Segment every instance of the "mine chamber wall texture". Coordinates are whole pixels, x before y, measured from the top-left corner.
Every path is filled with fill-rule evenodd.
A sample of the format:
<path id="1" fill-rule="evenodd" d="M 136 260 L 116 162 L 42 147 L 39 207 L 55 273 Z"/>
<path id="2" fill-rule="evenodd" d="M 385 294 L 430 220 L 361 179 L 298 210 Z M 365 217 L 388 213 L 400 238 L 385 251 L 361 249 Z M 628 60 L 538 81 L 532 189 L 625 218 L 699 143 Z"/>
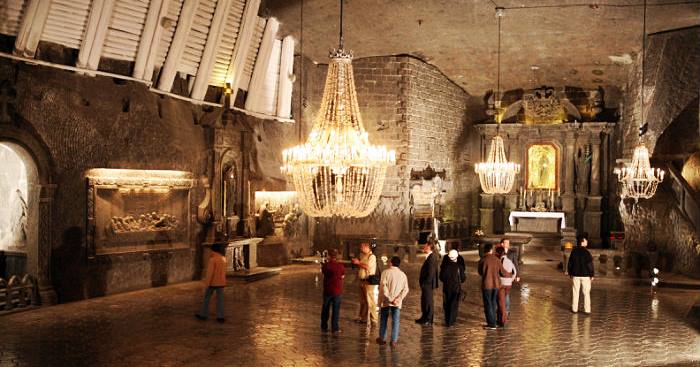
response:
<path id="1" fill-rule="evenodd" d="M 149 92 L 145 85 L 103 77 L 94 77 L 37 66 L 0 61 L 1 77 L 16 89 L 16 124 L 35 133 L 48 149 L 53 163 L 53 182 L 56 186 L 52 214 L 52 280 L 60 301 L 63 302 L 192 279 L 198 267 L 194 242 L 188 249 L 99 256 L 88 260 L 86 245 L 86 170 L 94 168 L 162 169 L 189 171 L 197 177 L 205 173 L 206 131 L 193 123 L 200 107 Z M 198 202 L 202 194 L 201 187 L 195 186 L 192 192 L 192 203 Z"/>
<path id="2" fill-rule="evenodd" d="M 686 131 L 668 126 L 672 123 L 698 127 L 698 114 L 683 114 L 684 110 L 698 110 L 692 104 L 697 104 L 700 85 L 700 26 L 681 30 L 649 35 L 645 68 L 645 108 L 644 115 L 648 124 L 644 141 L 652 156 L 652 166 L 669 163 L 661 138 L 667 132 L 678 136 L 664 136 L 663 141 L 683 142 L 686 135 L 697 135 L 698 131 Z M 676 207 L 676 200 L 670 191 L 670 180 L 668 176 L 654 198 L 640 201 L 636 212 L 629 214 L 619 210 L 626 234 L 625 248 L 631 264 L 644 267 L 647 262 L 656 262 L 667 271 L 673 270 L 694 277 L 700 277 L 700 240 L 695 236 L 693 226 Z M 624 98 L 622 138 L 618 151 L 622 151 L 625 158 L 631 158 L 633 150 L 639 140 L 638 135 L 642 113 L 639 100 L 641 73 L 639 58 L 631 69 Z M 690 118 L 695 120 L 689 123 L 677 120 L 681 118 Z M 684 153 L 693 153 L 687 149 Z M 700 149 L 696 144 L 695 151 Z"/>
<path id="3" fill-rule="evenodd" d="M 468 114 L 470 96 L 447 78 L 435 67 L 411 56 L 381 56 L 353 60 L 354 73 L 359 105 L 364 125 L 370 136 L 371 143 L 384 145 L 396 151 L 397 163 L 388 169 L 380 203 L 369 217 L 357 219 L 317 219 L 312 221 L 314 250 L 321 250 L 337 246 L 344 239 L 365 239 L 374 236 L 381 241 L 412 243 L 409 225 L 409 217 L 411 209 L 409 194 L 411 169 L 422 170 L 428 165 L 437 170 L 446 169 L 448 190 L 446 203 L 451 209 L 455 219 L 471 220 L 470 211 L 471 199 L 478 188 L 478 184 L 469 173 L 473 172 L 471 147 L 478 146 L 478 137 L 474 133 Z M 321 97 L 326 67 L 314 66 L 308 72 L 314 75 L 315 85 L 304 88 L 308 102 L 303 120 L 305 135 L 317 114 Z"/>

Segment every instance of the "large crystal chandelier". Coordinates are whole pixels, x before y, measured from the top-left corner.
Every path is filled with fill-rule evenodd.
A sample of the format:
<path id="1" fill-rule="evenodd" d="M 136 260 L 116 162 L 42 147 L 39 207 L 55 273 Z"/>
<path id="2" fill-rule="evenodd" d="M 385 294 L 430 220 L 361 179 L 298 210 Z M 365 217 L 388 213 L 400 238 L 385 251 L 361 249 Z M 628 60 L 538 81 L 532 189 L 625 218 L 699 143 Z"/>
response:
<path id="1" fill-rule="evenodd" d="M 518 174 L 520 169 L 520 165 L 516 163 L 508 161 L 506 157 L 503 140 L 497 131 L 496 136 L 492 139 L 488 157 L 486 162 L 477 163 L 475 166 L 475 171 L 479 176 L 481 187 L 484 192 L 488 194 L 504 194 L 510 192 L 514 183 L 516 174 Z M 495 103 L 496 111 L 495 118 L 498 125 L 500 125 L 503 114 L 500 97 L 500 55 L 501 33 L 501 19 L 504 15 L 504 9 L 499 7 L 495 9 L 498 20 L 498 54 L 497 87 L 495 95 Z"/>
<path id="2" fill-rule="evenodd" d="M 344 1 L 340 0 L 340 48 L 332 51 L 320 110 L 307 140 L 304 144 L 284 150 L 282 171 L 294 185 L 304 212 L 313 217 L 363 217 L 369 215 L 377 205 L 381 194 L 387 167 L 395 163 L 395 152 L 383 146 L 371 145 L 363 125 L 357 101 L 352 64 L 352 54 L 343 50 L 342 20 Z"/>
<path id="3" fill-rule="evenodd" d="M 646 40 L 646 0 L 644 1 L 643 30 L 643 43 L 641 59 L 641 83 L 640 98 L 642 121 L 640 129 L 640 143 L 635 148 L 633 155 L 632 163 L 620 169 L 615 169 L 614 173 L 617 174 L 620 185 L 620 195 L 623 200 L 626 198 L 633 198 L 636 202 L 640 199 L 649 199 L 655 194 L 659 183 L 663 180 L 665 173 L 662 169 L 651 169 L 648 149 L 641 141 L 645 132 L 644 115 L 645 58 Z"/>

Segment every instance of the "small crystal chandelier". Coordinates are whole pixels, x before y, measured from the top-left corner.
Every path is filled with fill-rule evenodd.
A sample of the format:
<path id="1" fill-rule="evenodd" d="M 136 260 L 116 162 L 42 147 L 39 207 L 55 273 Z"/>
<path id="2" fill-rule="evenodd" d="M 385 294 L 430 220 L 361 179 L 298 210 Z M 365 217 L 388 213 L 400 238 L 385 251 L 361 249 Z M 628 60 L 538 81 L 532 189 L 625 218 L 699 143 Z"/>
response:
<path id="1" fill-rule="evenodd" d="M 647 199 L 652 197 L 655 193 L 659 184 L 664 178 L 665 172 L 659 168 L 653 169 L 650 165 L 648 150 L 642 143 L 635 148 L 631 165 L 615 170 L 621 185 L 621 198 L 634 198 L 636 203 L 640 199 Z"/>
<path id="2" fill-rule="evenodd" d="M 282 171 L 293 184 L 298 194 L 301 206 L 306 214 L 313 217 L 363 217 L 370 214 L 378 204 L 388 166 L 395 164 L 395 151 L 389 150 L 384 146 L 371 145 L 363 125 L 358 105 L 352 66 L 352 53 L 343 50 L 343 1 L 340 0 L 340 36 L 339 49 L 332 51 L 320 110 L 306 143 L 284 150 Z"/>
<path id="3" fill-rule="evenodd" d="M 477 163 L 475 166 L 475 171 L 479 176 L 481 187 L 484 192 L 488 194 L 504 194 L 511 191 L 515 179 L 515 175 L 519 173 L 520 169 L 520 165 L 516 163 L 508 161 L 506 157 L 503 140 L 497 131 L 496 136 L 492 139 L 488 157 L 486 162 Z M 501 106 L 500 93 L 500 55 L 501 33 L 501 19 L 504 15 L 504 8 L 496 7 L 496 16 L 498 19 L 498 45 L 497 88 L 495 98 L 495 119 L 499 126 L 504 112 Z"/>
<path id="4" fill-rule="evenodd" d="M 636 202 L 640 199 L 648 199 L 654 196 L 658 186 L 663 180 L 665 172 L 659 168 L 655 169 L 651 168 L 648 150 L 641 140 L 646 130 L 643 122 L 640 129 L 640 143 L 635 147 L 631 164 L 620 169 L 615 169 L 614 173 L 618 176 L 618 180 L 621 188 L 620 195 L 623 200 L 626 198 L 633 198 Z M 643 43 L 641 59 L 641 85 L 640 98 L 642 121 L 644 121 L 644 93 L 645 73 L 644 68 L 645 60 L 646 38 L 646 0 L 644 0 L 643 30 Z"/>

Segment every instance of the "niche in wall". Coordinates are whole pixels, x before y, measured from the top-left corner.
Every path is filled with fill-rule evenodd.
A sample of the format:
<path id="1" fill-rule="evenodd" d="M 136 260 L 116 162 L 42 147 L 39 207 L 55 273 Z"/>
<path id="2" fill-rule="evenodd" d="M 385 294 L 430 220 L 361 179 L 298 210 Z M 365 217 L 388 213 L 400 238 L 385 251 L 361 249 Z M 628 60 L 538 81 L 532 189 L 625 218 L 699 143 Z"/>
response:
<path id="1" fill-rule="evenodd" d="M 88 182 L 88 242 L 90 246 L 89 256 L 176 248 L 188 248 L 190 244 L 190 196 L 194 178 L 191 173 L 178 171 L 109 169 L 94 169 L 88 171 L 86 175 Z"/>

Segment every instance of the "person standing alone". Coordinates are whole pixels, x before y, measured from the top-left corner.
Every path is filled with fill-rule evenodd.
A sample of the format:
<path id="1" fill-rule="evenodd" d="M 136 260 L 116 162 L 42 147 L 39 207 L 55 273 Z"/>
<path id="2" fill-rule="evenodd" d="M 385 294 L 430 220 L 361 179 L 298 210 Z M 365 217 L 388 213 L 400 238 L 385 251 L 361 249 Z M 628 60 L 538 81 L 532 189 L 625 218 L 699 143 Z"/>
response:
<path id="1" fill-rule="evenodd" d="M 321 315 L 321 328 L 323 332 L 328 332 L 328 320 L 331 308 L 332 306 L 332 317 L 331 322 L 332 332 L 336 334 L 340 333 L 339 322 L 339 316 L 343 286 L 343 281 L 345 274 L 345 269 L 343 265 L 337 261 L 338 251 L 332 248 L 329 255 L 329 261 L 323 264 L 322 271 L 324 278 L 323 305 Z"/>
<path id="2" fill-rule="evenodd" d="M 407 276 L 399 268 L 401 260 L 398 256 L 393 256 L 390 261 L 390 265 L 388 269 L 381 274 L 380 286 L 380 293 L 379 297 L 381 310 L 379 336 L 376 340 L 378 344 L 382 345 L 386 344 L 385 338 L 388 320 L 390 313 L 392 317 L 391 347 L 396 347 L 398 339 L 400 320 L 400 311 L 403 299 L 405 298 L 409 291 Z"/>
<path id="3" fill-rule="evenodd" d="M 455 324 L 457 318 L 461 293 L 462 295 L 461 284 L 466 281 L 465 263 L 463 259 L 455 249 L 449 250 L 448 257 L 444 257 L 440 269 L 440 279 L 443 283 L 443 305 L 445 317 L 445 326 L 449 327 Z"/>
<path id="4" fill-rule="evenodd" d="M 359 267 L 358 272 L 358 279 L 360 283 L 360 310 L 356 322 L 361 323 L 367 323 L 371 326 L 376 326 L 378 319 L 375 294 L 378 282 L 373 281 L 377 278 L 377 258 L 372 252 L 369 243 L 360 243 L 360 254 L 359 258 L 353 258 L 352 263 Z"/>
<path id="5" fill-rule="evenodd" d="M 439 277 L 438 260 L 438 256 L 433 250 L 433 248 L 429 242 L 423 245 L 423 252 L 428 254 L 421 268 L 419 280 L 419 284 L 421 288 L 421 317 L 414 322 L 425 325 L 430 325 L 433 323 L 434 313 L 434 307 L 433 292 L 439 285 L 438 281 Z"/>
<path id="6" fill-rule="evenodd" d="M 577 245 L 572 251 L 569 258 L 567 267 L 568 273 L 572 280 L 572 306 L 571 310 L 574 314 L 578 312 L 579 296 L 579 292 L 582 291 L 584 298 L 584 314 L 591 314 L 591 302 L 590 297 L 591 283 L 594 278 L 594 273 L 593 260 L 592 256 L 586 247 L 588 243 L 585 233 L 577 238 Z"/>
<path id="7" fill-rule="evenodd" d="M 223 291 L 226 284 L 226 258 L 221 254 L 222 250 L 222 246 L 218 244 L 211 245 L 211 254 L 208 263 L 205 277 L 203 280 L 204 285 L 207 287 L 205 292 L 204 299 L 201 311 L 194 316 L 202 321 L 208 319 L 209 303 L 212 293 L 216 292 L 217 301 L 216 306 L 217 321 L 220 323 L 225 323 L 224 313 L 224 309 Z"/>

